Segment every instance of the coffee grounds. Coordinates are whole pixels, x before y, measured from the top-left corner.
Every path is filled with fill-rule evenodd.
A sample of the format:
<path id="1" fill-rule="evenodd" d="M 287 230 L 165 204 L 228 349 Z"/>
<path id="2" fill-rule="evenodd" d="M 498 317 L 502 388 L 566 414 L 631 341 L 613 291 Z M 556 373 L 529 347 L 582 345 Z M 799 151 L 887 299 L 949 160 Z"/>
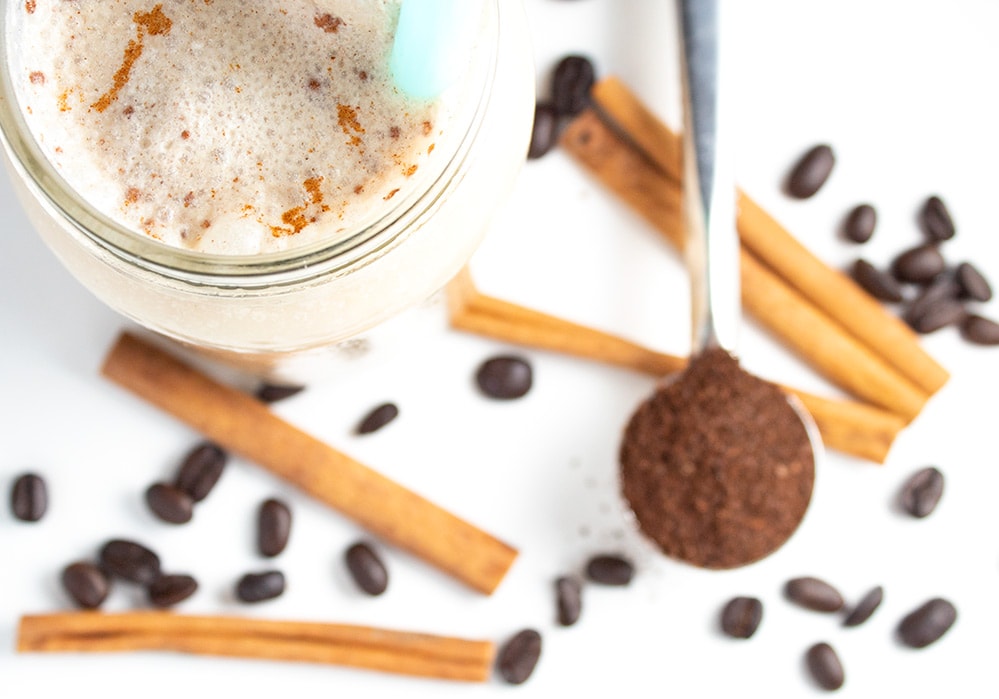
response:
<path id="1" fill-rule="evenodd" d="M 704 568 L 729 569 L 756 561 L 775 551 L 793 534 L 807 510 L 814 482 L 814 456 L 807 431 L 779 387 L 744 372 L 735 358 L 723 350 L 713 349 L 701 353 L 677 380 L 663 386 L 637 409 L 626 428 L 620 452 L 621 489 L 643 532 L 667 555 Z"/>

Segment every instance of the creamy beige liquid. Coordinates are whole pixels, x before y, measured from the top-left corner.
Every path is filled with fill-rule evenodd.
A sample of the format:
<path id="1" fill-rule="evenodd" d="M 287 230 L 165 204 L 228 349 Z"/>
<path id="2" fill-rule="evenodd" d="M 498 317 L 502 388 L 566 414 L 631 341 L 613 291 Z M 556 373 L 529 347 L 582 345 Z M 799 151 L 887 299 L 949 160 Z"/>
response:
<path id="1" fill-rule="evenodd" d="M 130 320 L 235 366 L 278 381 L 307 382 L 357 361 L 340 350 L 362 337 L 366 346 L 403 347 L 440 320 L 440 304 L 425 304 L 467 263 L 512 187 L 526 155 L 535 103 L 534 69 L 527 19 L 521 0 L 481 0 L 481 24 L 467 32 L 472 43 L 458 79 L 433 103 L 408 101 L 386 82 L 388 56 L 399 0 L 47 0 L 0 0 L 0 30 L 6 61 L 0 72 L 0 154 L 29 219 L 62 263 L 91 292 Z M 92 207 L 129 222 L 138 233 L 129 236 L 93 214 Z M 209 259 L 201 250 L 271 253 Z M 339 104 L 354 108 L 362 132 L 340 113 Z M 349 29 L 365 34 L 348 52 Z M 345 69 L 341 86 L 332 77 Z M 171 245 L 154 244 L 155 234 Z"/>
<path id="2" fill-rule="evenodd" d="M 331 238 L 374 217 L 417 179 L 447 125 L 446 110 L 436 101 L 410 100 L 395 87 L 387 66 L 400 0 L 87 0 L 40 2 L 24 2 L 20 33 L 22 64 L 13 76 L 28 126 L 62 176 L 92 205 L 128 227 L 173 246 L 216 253 L 243 254 L 276 251 Z"/>

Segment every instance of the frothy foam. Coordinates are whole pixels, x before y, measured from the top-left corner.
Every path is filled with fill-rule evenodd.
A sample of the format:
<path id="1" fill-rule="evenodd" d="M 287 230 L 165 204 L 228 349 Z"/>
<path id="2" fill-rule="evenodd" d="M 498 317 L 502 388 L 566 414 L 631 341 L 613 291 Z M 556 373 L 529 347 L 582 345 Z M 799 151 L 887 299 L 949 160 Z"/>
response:
<path id="1" fill-rule="evenodd" d="M 399 0 L 284 0 L 280 3 L 240 0 L 97 0 L 21 4 L 17 41 L 21 47 L 13 75 L 28 124 L 47 155 L 65 179 L 95 207 L 128 227 L 174 246 L 217 253 L 244 254 L 274 251 L 331 238 L 375 214 L 416 179 L 445 127 L 446 115 L 438 101 L 410 101 L 393 85 L 388 65 Z"/>

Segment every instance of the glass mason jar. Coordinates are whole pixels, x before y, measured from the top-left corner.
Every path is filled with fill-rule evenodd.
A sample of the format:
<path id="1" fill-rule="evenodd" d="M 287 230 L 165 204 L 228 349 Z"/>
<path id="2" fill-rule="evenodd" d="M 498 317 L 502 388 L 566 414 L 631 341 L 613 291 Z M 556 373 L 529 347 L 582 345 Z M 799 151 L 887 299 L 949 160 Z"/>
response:
<path id="1" fill-rule="evenodd" d="M 32 57 L 20 55 L 19 23 L 37 4 L 20 0 L 0 0 L 0 34 L 6 55 L 0 75 L 0 126 L 6 163 L 14 188 L 31 222 L 65 267 L 104 303 L 147 329 L 269 380 L 302 382 L 320 374 L 360 337 L 377 339 L 381 331 L 393 342 L 406 342 L 386 328 L 412 326 L 402 319 L 441 290 L 471 257 L 513 184 L 528 148 L 535 99 L 532 54 L 522 0 L 482 0 L 482 19 L 468 51 L 467 68 L 459 82 L 448 125 L 406 192 L 389 200 L 371 217 L 332 236 L 281 251 L 238 255 L 195 250 L 168 245 L 130 228 L 101 211 L 70 186 L 31 134 L 20 84 L 29 78 Z"/>

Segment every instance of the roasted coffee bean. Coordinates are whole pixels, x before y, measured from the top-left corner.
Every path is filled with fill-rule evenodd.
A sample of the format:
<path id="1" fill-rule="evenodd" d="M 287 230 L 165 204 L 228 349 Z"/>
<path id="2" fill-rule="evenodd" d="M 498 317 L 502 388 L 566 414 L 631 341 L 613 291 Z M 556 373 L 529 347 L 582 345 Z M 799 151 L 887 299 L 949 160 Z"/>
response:
<path id="1" fill-rule="evenodd" d="M 786 184 L 787 191 L 791 196 L 801 199 L 808 198 L 816 194 L 829 177 L 834 167 L 835 157 L 832 148 L 825 144 L 820 144 L 811 148 L 799 159 L 790 172 Z"/>
<path id="2" fill-rule="evenodd" d="M 832 585 L 818 578 L 805 576 L 793 579 L 788 581 L 785 586 L 785 595 L 791 601 L 810 610 L 825 612 L 834 612 L 840 610 L 844 605 L 844 600 L 841 594 Z"/>
<path id="3" fill-rule="evenodd" d="M 395 419 L 399 413 L 398 407 L 394 403 L 388 402 L 380 405 L 370 411 L 362 420 L 356 429 L 356 434 L 368 434 L 377 431 Z"/>
<path id="4" fill-rule="evenodd" d="M 228 460 L 228 455 L 222 448 L 212 442 L 203 442 L 194 447 L 186 456 L 182 462 L 174 483 L 175 487 L 185 492 L 196 502 L 204 500 L 217 483 L 223 471 Z"/>
<path id="5" fill-rule="evenodd" d="M 345 561 L 352 578 L 361 590 L 370 595 L 375 596 L 382 594 L 388 587 L 388 571 L 381 559 L 372 547 L 365 543 L 359 542 L 349 547 L 345 554 Z"/>
<path id="6" fill-rule="evenodd" d="M 944 475 L 936 468 L 931 466 L 921 469 L 910 476 L 904 483 L 900 493 L 900 502 L 905 511 L 917 518 L 924 518 L 934 511 L 943 493 L 944 485 Z"/>
<path id="7" fill-rule="evenodd" d="M 992 320 L 976 314 L 968 314 L 961 324 L 961 333 L 965 340 L 975 344 L 984 345 L 999 345 L 999 323 Z"/>
<path id="8" fill-rule="evenodd" d="M 10 499 L 12 513 L 16 519 L 26 522 L 36 522 L 42 519 L 47 510 L 48 502 L 48 496 L 46 482 L 41 476 L 33 473 L 27 473 L 20 476 L 14 481 L 11 491 Z"/>
<path id="9" fill-rule="evenodd" d="M 266 403 L 275 403 L 291 397 L 303 391 L 305 387 L 301 385 L 281 384 L 264 383 L 256 389 L 255 396 L 259 400 Z"/>
<path id="10" fill-rule="evenodd" d="M 511 637 L 500 649 L 497 656 L 497 667 L 503 680 L 510 684 L 518 685 L 527 681 L 534 671 L 540 658 L 542 646 L 542 638 L 539 632 L 533 629 L 523 629 Z"/>
<path id="11" fill-rule="evenodd" d="M 862 288 L 877 299 L 888 302 L 899 302 L 903 300 L 903 290 L 901 284 L 890 274 L 877 268 L 866 260 L 857 259 L 851 270 L 851 276 Z"/>
<path id="12" fill-rule="evenodd" d="M 902 252 L 893 261 L 891 265 L 892 274 L 901 282 L 924 284 L 930 282 L 945 269 L 946 263 L 936 244 L 929 243 L 920 245 Z"/>
<path id="13" fill-rule="evenodd" d="M 285 577 L 282 572 L 274 570 L 257 573 L 248 573 L 241 577 L 236 586 L 236 596 L 241 602 L 254 603 L 273 599 L 279 597 L 285 591 Z"/>
<path id="14" fill-rule="evenodd" d="M 978 269 L 968 262 L 962 262 L 956 267 L 954 276 L 961 290 L 961 297 L 983 302 L 990 301 L 993 295 L 991 286 Z"/>
<path id="15" fill-rule="evenodd" d="M 557 143 L 560 131 L 560 120 L 553 105 L 543 102 L 538 102 L 535 107 L 534 119 L 527 159 L 537 159 L 547 154 Z"/>
<path id="16" fill-rule="evenodd" d="M 946 273 L 939 275 L 931 282 L 922 289 L 906 310 L 906 315 L 916 318 L 925 313 L 928 308 L 944 299 L 957 300 L 960 293 L 960 287 L 953 275 Z"/>
<path id="17" fill-rule="evenodd" d="M 852 209 L 847 216 L 843 228 L 843 234 L 849 240 L 856 243 L 865 243 L 872 237 L 877 223 L 877 212 L 871 204 L 860 204 Z"/>
<path id="18" fill-rule="evenodd" d="M 531 366 L 525 359 L 517 356 L 496 356 L 482 363 L 476 372 L 476 380 L 479 387 L 484 394 L 492 398 L 505 400 L 519 398 L 523 396 L 532 388 L 533 374 Z"/>
<path id="19" fill-rule="evenodd" d="M 957 616 L 957 611 L 953 604 L 943 598 L 933 598 L 911 612 L 902 619 L 897 628 L 897 636 L 902 643 L 913 648 L 923 648 L 937 641 L 949 630 L 956 620 Z"/>
<path id="20" fill-rule="evenodd" d="M 570 626 L 576 623 L 580 616 L 582 608 L 582 583 L 576 576 L 560 576 L 555 581 L 558 624 L 565 626 Z"/>
<path id="21" fill-rule="evenodd" d="M 814 644 L 806 653 L 806 662 L 811 675 L 819 686 L 827 690 L 837 690 L 843 686 L 845 679 L 843 666 L 835 650 L 826 642 Z"/>
<path id="22" fill-rule="evenodd" d="M 924 232 L 932 241 L 938 242 L 953 238 L 955 234 L 955 226 L 947 207 L 938 196 L 930 196 L 926 201 L 920 211 L 919 221 Z"/>
<path id="23" fill-rule="evenodd" d="M 732 599 L 724 606 L 721 615 L 721 628 L 724 633 L 734 638 L 748 639 L 755 633 L 761 621 L 763 610 L 762 602 L 758 599 L 753 597 L 740 596 Z"/>
<path id="24" fill-rule="evenodd" d="M 153 606 L 160 608 L 172 607 L 193 595 L 198 587 L 198 583 L 192 576 L 184 574 L 172 574 L 161 576 L 147 587 L 147 595 L 150 602 Z"/>
<path id="25" fill-rule="evenodd" d="M 162 521 L 174 524 L 183 524 L 188 522 L 192 519 L 194 502 L 190 495 L 182 490 L 166 483 L 155 483 L 148 488 L 145 493 L 145 500 L 151 511 Z"/>
<path id="26" fill-rule="evenodd" d="M 292 518 L 291 510 L 285 502 L 272 498 L 264 501 L 258 510 L 257 527 L 257 540 L 258 550 L 262 556 L 273 557 L 279 555 L 286 547 L 290 537 Z"/>
<path id="27" fill-rule="evenodd" d="M 942 298 L 931 302 L 915 303 L 903 313 L 903 318 L 912 329 L 921 334 L 928 334 L 948 326 L 962 323 L 968 312 L 959 300 L 952 298 Z"/>
<path id="28" fill-rule="evenodd" d="M 552 89 L 552 102 L 558 117 L 574 116 L 583 110 L 590 103 L 590 92 L 595 80 L 595 68 L 590 59 L 581 55 L 569 55 L 561 59 L 557 64 L 554 70 Z"/>
<path id="29" fill-rule="evenodd" d="M 621 556 L 609 554 L 593 556 L 586 564 L 586 576 L 594 582 L 605 585 L 620 586 L 628 585 L 631 581 L 634 573 L 634 567 L 632 563 Z"/>
<path id="30" fill-rule="evenodd" d="M 843 626 L 852 627 L 858 626 L 868 620 L 880 605 L 883 600 L 883 588 L 880 586 L 876 586 L 869 591 L 857 604 L 850 612 L 843 621 Z"/>
<path id="31" fill-rule="evenodd" d="M 159 556 L 154 552 L 141 544 L 129 540 L 115 539 L 107 542 L 102 548 L 99 555 L 100 562 L 104 569 L 113 575 L 129 581 L 144 585 L 149 585 L 161 575 L 161 568 Z"/>
<path id="32" fill-rule="evenodd" d="M 88 562 L 76 562 L 63 569 L 61 576 L 61 580 L 63 587 L 72 599 L 79 607 L 87 609 L 96 609 L 102 604 L 109 594 L 111 584 L 109 578 L 98 566 Z"/>

